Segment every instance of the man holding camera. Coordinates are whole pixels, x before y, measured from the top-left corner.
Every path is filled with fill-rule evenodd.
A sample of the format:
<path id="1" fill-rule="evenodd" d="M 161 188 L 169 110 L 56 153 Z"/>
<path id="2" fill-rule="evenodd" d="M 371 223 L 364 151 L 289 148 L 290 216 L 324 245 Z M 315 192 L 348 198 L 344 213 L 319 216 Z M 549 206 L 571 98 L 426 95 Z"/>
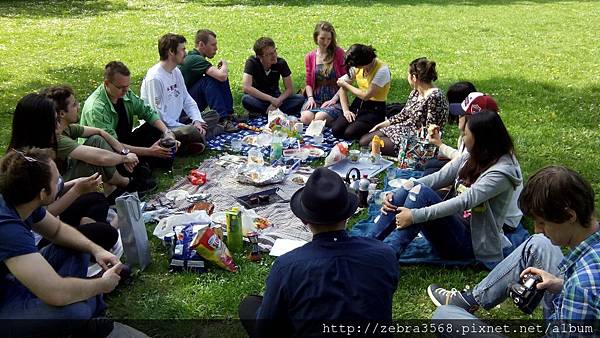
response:
<path id="1" fill-rule="evenodd" d="M 527 291 L 520 297 L 512 298 L 524 312 L 532 311 L 537 304 L 529 300 L 539 292 L 544 292 L 544 318 L 552 320 L 594 320 L 600 317 L 600 242 L 599 226 L 594 211 L 594 193 L 590 183 L 577 173 L 563 166 L 548 166 L 535 173 L 526 185 L 520 197 L 520 206 L 524 214 L 533 218 L 537 235 L 532 236 L 494 268 L 487 277 L 469 291 L 446 290 L 434 284 L 428 287 L 427 292 L 434 303 L 439 306 L 433 315 L 433 319 L 441 320 L 450 319 L 476 319 L 472 314 L 480 307 L 490 309 L 505 300 L 509 286 L 514 296 L 518 296 L 520 291 Z M 571 250 L 565 258 L 559 247 L 568 246 Z M 526 282 L 534 277 L 537 283 Z M 532 284 L 531 290 L 526 289 Z"/>

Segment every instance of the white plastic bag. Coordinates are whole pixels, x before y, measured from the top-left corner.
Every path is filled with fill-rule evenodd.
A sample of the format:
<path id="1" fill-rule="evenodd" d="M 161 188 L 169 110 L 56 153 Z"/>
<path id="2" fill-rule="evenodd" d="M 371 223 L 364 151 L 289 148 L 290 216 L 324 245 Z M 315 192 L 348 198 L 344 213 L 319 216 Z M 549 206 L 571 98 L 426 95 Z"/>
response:
<path id="1" fill-rule="evenodd" d="M 339 142 L 332 148 L 330 152 L 326 158 L 324 162 L 324 166 L 327 167 L 339 162 L 344 159 L 348 156 L 348 144 L 344 142 Z"/>
<path id="2" fill-rule="evenodd" d="M 190 213 L 180 214 L 174 215 L 161 219 L 155 228 L 152 234 L 162 240 L 166 236 L 171 236 L 175 234 L 173 230 L 173 227 L 191 223 L 208 225 L 211 223 L 211 219 L 204 209 Z"/>

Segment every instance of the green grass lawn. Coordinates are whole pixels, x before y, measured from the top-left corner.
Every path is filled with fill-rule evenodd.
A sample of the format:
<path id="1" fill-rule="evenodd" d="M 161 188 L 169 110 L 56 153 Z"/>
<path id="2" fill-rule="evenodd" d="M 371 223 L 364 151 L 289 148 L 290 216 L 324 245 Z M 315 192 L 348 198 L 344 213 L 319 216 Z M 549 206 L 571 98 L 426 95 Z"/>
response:
<path id="1" fill-rule="evenodd" d="M 600 79 L 600 3 L 592 1 L 490 1 L 403 0 L 371 1 L 324 0 L 319 2 L 262 0 L 237 2 L 226 0 L 187 1 L 153 0 L 106 1 L 1 1 L 0 7 L 0 147 L 5 150 L 9 138 L 12 111 L 21 96 L 49 85 L 68 83 L 75 89 L 79 100 L 83 102 L 100 82 L 104 64 L 115 59 L 124 61 L 132 72 L 132 89 L 138 94 L 143 75 L 158 59 L 156 41 L 163 33 L 176 32 L 188 37 L 188 49 L 192 49 L 195 30 L 208 27 L 218 34 L 219 51 L 217 57 L 230 61 L 230 80 L 237 110 L 241 111 L 241 80 L 244 61 L 251 54 L 254 40 L 263 35 L 274 37 L 280 56 L 286 58 L 292 70 L 295 86 L 302 86 L 304 79 L 304 54 L 313 48 L 312 29 L 318 20 L 330 20 L 337 29 L 339 45 L 346 47 L 354 43 L 372 44 L 377 50 L 378 56 L 390 65 L 393 79 L 389 102 L 404 102 L 409 92 L 405 77 L 408 62 L 423 55 L 437 62 L 439 78 L 437 85 L 444 89 L 458 80 L 471 80 L 479 90 L 493 94 L 501 108 L 501 114 L 515 141 L 518 156 L 526 176 L 547 164 L 560 163 L 576 169 L 589 179 L 600 196 Z M 255 264 L 236 256 L 241 270 L 235 274 L 216 269 L 202 275 L 170 274 L 166 271 L 166 253 L 153 238 L 153 265 L 134 280 L 133 284 L 121 288 L 109 297 L 110 315 L 116 318 L 236 319 L 237 305 L 245 294 L 262 292 L 272 259 Z M 416 266 L 403 268 L 393 307 L 394 318 L 429 318 L 434 308 L 424 291 L 433 282 L 452 287 L 472 286 L 486 274 L 481 271 Z M 161 187 L 165 188 L 179 175 L 200 162 L 201 157 L 177 161 L 173 172 L 161 174 Z M 527 318 L 508 302 L 496 309 L 480 314 L 487 318 Z M 204 335 L 218 336 L 221 328 L 217 327 Z M 453 125 L 446 134 L 456 137 L 457 133 Z"/>

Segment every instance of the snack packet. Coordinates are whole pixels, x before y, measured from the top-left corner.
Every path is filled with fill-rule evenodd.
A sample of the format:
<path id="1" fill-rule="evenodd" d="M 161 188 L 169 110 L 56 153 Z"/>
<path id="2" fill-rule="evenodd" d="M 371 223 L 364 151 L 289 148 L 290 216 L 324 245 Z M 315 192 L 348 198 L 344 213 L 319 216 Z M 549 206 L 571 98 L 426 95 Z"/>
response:
<path id="1" fill-rule="evenodd" d="M 225 244 L 212 228 L 204 228 L 198 232 L 190 247 L 195 249 L 204 259 L 208 260 L 225 269 L 232 272 L 236 272 L 237 268 L 229 251 Z"/>
<path id="2" fill-rule="evenodd" d="M 168 245 L 170 253 L 169 264 L 169 270 L 174 271 L 189 270 L 199 272 L 204 272 L 204 261 L 196 251 L 192 248 L 192 244 L 194 237 L 194 224 L 186 224 L 183 228 L 176 232 L 175 237 L 165 237 L 165 241 Z"/>

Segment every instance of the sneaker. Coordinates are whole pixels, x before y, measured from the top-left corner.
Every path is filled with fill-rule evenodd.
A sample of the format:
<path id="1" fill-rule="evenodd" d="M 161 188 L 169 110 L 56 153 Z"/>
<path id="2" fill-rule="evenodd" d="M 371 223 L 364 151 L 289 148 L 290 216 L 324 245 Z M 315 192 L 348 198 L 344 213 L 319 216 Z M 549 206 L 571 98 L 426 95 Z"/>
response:
<path id="1" fill-rule="evenodd" d="M 478 310 L 479 306 L 478 304 L 473 304 L 466 300 L 463 294 L 467 292 L 466 290 L 462 292 L 455 289 L 447 290 L 438 286 L 437 284 L 432 284 L 427 288 L 427 292 L 429 296 L 432 301 L 436 306 L 449 305 L 453 305 L 461 308 L 471 313 L 473 313 Z"/>
<path id="2" fill-rule="evenodd" d="M 205 145 L 203 143 L 199 142 L 192 142 L 184 145 L 181 149 L 182 152 L 189 155 L 193 155 L 202 153 L 205 149 Z"/>
<path id="3" fill-rule="evenodd" d="M 239 129 L 236 123 L 228 119 L 227 119 L 223 121 L 222 125 L 225 132 L 230 133 L 235 133 L 239 131 Z"/>

